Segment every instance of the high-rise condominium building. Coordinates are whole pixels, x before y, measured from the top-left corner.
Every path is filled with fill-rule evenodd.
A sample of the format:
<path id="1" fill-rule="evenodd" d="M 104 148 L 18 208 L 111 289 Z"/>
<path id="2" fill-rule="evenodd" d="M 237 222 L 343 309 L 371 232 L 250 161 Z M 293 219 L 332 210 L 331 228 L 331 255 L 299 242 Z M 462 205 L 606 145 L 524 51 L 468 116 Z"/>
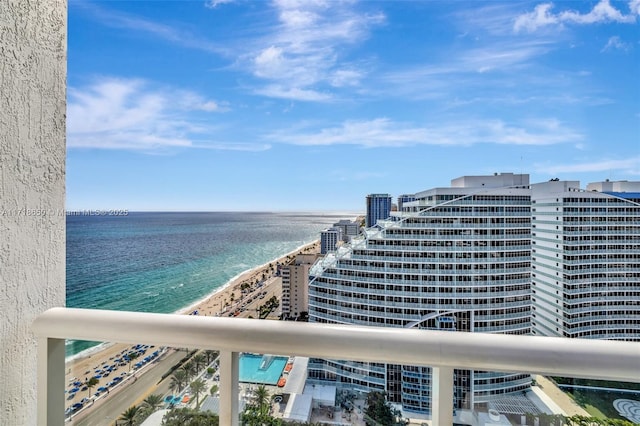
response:
<path id="1" fill-rule="evenodd" d="M 309 269 L 319 256 L 316 254 L 299 254 L 288 264 L 283 266 L 280 271 L 282 279 L 282 312 L 285 317 L 297 317 L 303 312 L 308 312 L 308 287 Z"/>
<path id="2" fill-rule="evenodd" d="M 342 241 L 343 237 L 342 228 L 333 227 L 328 229 L 321 231 L 321 248 L 320 253 L 325 254 L 332 251 L 335 251 L 338 243 Z"/>
<path id="3" fill-rule="evenodd" d="M 394 212 L 390 220 L 376 221 L 380 228 L 369 228 L 362 238 L 353 240 L 351 246 L 317 262 L 310 272 L 309 313 L 312 322 L 510 334 L 530 334 L 530 294 L 531 226 L 529 176 L 504 173 L 490 176 L 466 176 L 452 181 L 451 187 L 432 189 L 415 194 L 415 201 L 403 202 L 403 211 Z M 404 411 L 429 414 L 430 410 L 430 392 L 431 370 L 423 367 L 330 360 L 314 360 L 310 365 L 310 377 L 340 382 L 364 391 L 375 389 L 387 391 L 390 401 L 401 403 Z M 529 375 L 456 370 L 454 407 L 469 408 L 507 394 L 519 393 L 531 386 Z"/>
<path id="4" fill-rule="evenodd" d="M 586 191 L 580 190 L 578 181 L 554 181 L 532 185 L 532 325 L 535 334 L 570 337 L 640 341 L 640 182 L 600 182 L 589 184 Z"/>
<path id="5" fill-rule="evenodd" d="M 365 223 L 366 227 L 371 227 L 375 226 L 378 220 L 389 219 L 392 205 L 392 197 L 388 194 L 369 194 L 366 198 L 366 216 Z"/>
<path id="6" fill-rule="evenodd" d="M 345 219 L 343 219 L 333 225 L 334 228 L 338 228 L 342 230 L 342 235 L 343 241 L 349 241 L 353 237 L 359 235 L 360 231 L 360 223 L 356 221 L 352 221 Z"/>

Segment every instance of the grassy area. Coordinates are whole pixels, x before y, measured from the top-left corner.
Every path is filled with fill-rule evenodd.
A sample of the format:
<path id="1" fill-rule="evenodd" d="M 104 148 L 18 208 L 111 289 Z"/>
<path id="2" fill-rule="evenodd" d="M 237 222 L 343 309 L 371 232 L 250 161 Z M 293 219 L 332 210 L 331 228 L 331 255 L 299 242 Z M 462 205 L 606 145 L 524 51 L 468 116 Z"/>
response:
<path id="1" fill-rule="evenodd" d="M 586 404 L 584 407 L 587 412 L 592 416 L 601 419 L 605 419 L 608 417 L 603 413 L 596 407 L 590 404 Z"/>
<path id="2" fill-rule="evenodd" d="M 609 418 L 626 420 L 626 418 L 620 416 L 616 409 L 613 406 L 613 402 L 617 399 L 627 399 L 640 401 L 640 395 L 636 394 L 612 391 L 600 390 L 574 389 L 561 388 L 591 415 L 598 418 L 603 419 Z M 584 386 L 594 386 L 610 388 L 640 390 L 640 384 L 636 383 L 618 382 L 604 381 L 581 379 L 553 378 L 558 384 L 568 384 Z"/>

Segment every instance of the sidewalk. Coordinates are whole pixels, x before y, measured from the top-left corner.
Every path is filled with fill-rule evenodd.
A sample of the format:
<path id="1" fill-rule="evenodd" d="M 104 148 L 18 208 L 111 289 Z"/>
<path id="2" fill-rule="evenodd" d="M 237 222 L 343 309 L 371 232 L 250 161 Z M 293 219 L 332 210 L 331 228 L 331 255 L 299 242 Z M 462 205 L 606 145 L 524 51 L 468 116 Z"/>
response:
<path id="1" fill-rule="evenodd" d="M 579 415 L 586 416 L 590 416 L 590 414 L 576 403 L 564 392 L 557 387 L 552 381 L 541 375 L 537 375 L 535 378 L 538 388 L 562 410 L 566 416 Z"/>

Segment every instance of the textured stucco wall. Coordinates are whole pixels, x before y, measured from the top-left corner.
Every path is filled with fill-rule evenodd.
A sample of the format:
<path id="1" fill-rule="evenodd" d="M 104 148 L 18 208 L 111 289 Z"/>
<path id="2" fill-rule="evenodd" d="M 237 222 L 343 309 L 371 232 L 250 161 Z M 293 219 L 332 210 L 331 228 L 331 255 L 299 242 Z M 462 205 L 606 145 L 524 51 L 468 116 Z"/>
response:
<path id="1" fill-rule="evenodd" d="M 65 305 L 65 219 L 64 215 L 65 173 L 66 45 L 67 0 L 0 0 L 0 425 L 36 425 L 36 341 L 30 330 L 33 318 L 50 307 Z"/>

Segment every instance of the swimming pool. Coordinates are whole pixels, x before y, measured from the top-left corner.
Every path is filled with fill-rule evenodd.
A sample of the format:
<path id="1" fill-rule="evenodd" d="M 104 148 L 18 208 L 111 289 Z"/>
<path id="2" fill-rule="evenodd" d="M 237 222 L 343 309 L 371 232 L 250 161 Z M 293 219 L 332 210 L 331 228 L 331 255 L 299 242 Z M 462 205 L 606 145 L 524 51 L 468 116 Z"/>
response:
<path id="1" fill-rule="evenodd" d="M 287 357 L 268 355 L 246 354 L 242 354 L 239 359 L 239 382 L 276 385 L 288 360 Z"/>

